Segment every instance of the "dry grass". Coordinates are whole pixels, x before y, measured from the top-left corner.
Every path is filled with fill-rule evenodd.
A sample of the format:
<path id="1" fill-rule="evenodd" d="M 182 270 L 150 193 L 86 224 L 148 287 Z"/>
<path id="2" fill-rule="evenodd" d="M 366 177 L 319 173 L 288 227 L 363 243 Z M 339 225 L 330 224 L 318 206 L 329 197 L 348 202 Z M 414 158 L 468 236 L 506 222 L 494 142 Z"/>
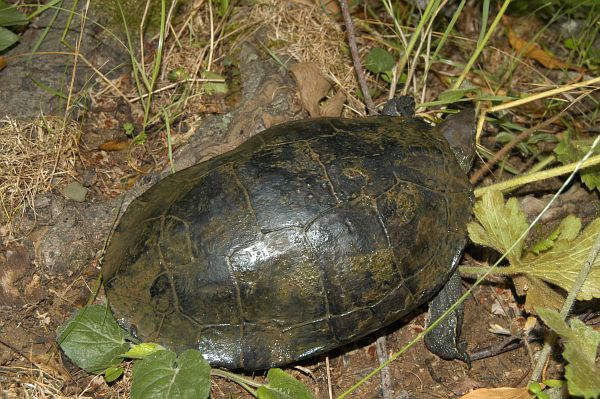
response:
<path id="1" fill-rule="evenodd" d="M 0 392 L 3 398 L 57 398 L 62 396 L 62 390 L 64 382 L 62 378 L 56 378 L 51 374 L 35 368 L 13 367 L 0 367 Z"/>
<path id="2" fill-rule="evenodd" d="M 77 124 L 71 121 L 66 121 L 61 117 L 47 117 L 41 116 L 35 120 L 23 122 L 7 118 L 0 120 L 0 205 L 2 212 L 0 216 L 0 223 L 4 224 L 6 229 L 3 233 L 9 237 L 13 235 L 13 222 L 15 218 L 23 214 L 28 209 L 35 213 L 35 198 L 38 194 L 50 191 L 68 177 L 74 179 L 76 174 L 75 167 L 78 157 L 78 143 L 81 133 Z"/>
<path id="3" fill-rule="evenodd" d="M 350 107 L 356 109 L 364 109 L 364 104 L 354 96 L 357 89 L 356 77 L 352 65 L 344 31 L 341 22 L 328 15 L 323 9 L 308 2 L 267 0 L 252 8 L 249 15 L 249 20 L 262 21 L 261 26 L 266 29 L 270 42 L 264 45 L 271 50 L 285 49 L 285 53 L 291 56 L 298 62 L 312 62 L 320 68 L 323 74 L 336 84 L 335 90 L 341 89 L 347 94 Z M 368 51 L 369 47 L 363 47 L 361 51 Z"/>

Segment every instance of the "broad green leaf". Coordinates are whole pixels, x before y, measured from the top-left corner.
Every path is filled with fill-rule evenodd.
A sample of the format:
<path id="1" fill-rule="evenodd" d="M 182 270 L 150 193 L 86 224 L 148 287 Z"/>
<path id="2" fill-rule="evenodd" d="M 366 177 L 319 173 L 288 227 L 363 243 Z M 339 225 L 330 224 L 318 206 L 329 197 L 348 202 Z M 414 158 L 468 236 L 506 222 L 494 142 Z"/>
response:
<path id="1" fill-rule="evenodd" d="M 19 40 L 19 36 L 15 34 L 6 28 L 0 27 L 0 51 L 2 51 L 11 46 Z"/>
<path id="2" fill-rule="evenodd" d="M 5 26 L 23 25 L 29 22 L 26 16 L 22 13 L 14 6 L 7 4 L 4 0 L 0 0 L 0 27 Z"/>
<path id="3" fill-rule="evenodd" d="M 202 87 L 207 94 L 225 94 L 228 92 L 228 88 L 227 84 L 223 81 L 224 82 L 205 82 Z M 207 79 L 215 79 L 215 80 L 219 79 L 225 80 L 222 76 L 214 72 L 206 71 L 202 74 L 202 78 Z"/>
<path id="4" fill-rule="evenodd" d="M 596 237 L 600 232 L 600 219 L 595 219 L 585 228 L 581 234 L 571 240 L 559 238 L 552 249 L 537 255 L 528 255 L 521 262 L 522 272 L 558 286 L 569 292 L 582 266 L 587 259 Z M 600 256 L 594 263 L 591 271 L 577 296 L 577 300 L 590 300 L 594 298 L 600 298 Z"/>
<path id="5" fill-rule="evenodd" d="M 123 354 L 123 358 L 134 359 L 141 359 L 147 356 L 160 350 L 165 350 L 165 348 L 158 344 L 154 343 L 142 343 L 137 345 L 132 346 L 127 352 Z"/>
<path id="6" fill-rule="evenodd" d="M 178 356 L 170 350 L 161 350 L 148 356 L 134 365 L 131 393 L 131 399 L 161 399 L 165 398 L 174 399 L 203 399 L 208 398 L 210 391 L 210 365 L 197 350 L 187 350 Z"/>
<path id="7" fill-rule="evenodd" d="M 105 369 L 119 364 L 122 360 L 122 354 L 128 350 L 130 346 L 128 339 L 134 339 L 126 331 L 119 326 L 108 308 L 101 305 L 91 305 L 76 311 L 72 317 L 59 327 L 57 342 L 69 358 L 80 367 L 89 372 L 98 374 L 103 373 Z"/>
<path id="8" fill-rule="evenodd" d="M 108 383 L 112 382 L 116 380 L 124 373 L 124 369 L 121 367 L 110 367 L 105 370 L 104 375 L 105 381 Z"/>
<path id="9" fill-rule="evenodd" d="M 572 288 L 574 281 L 587 258 L 597 234 L 600 234 L 600 219 L 593 220 L 580 235 L 581 221 L 572 215 L 562 221 L 559 227 L 560 233 L 555 239 L 552 247 L 537 255 L 529 253 L 522 258 L 522 244 L 517 245 L 507 256 L 511 267 L 503 269 L 503 273 L 513 275 L 526 275 L 532 282 L 536 278 L 560 287 L 567 291 Z M 488 192 L 474 205 L 474 213 L 480 223 L 469 223 L 468 229 L 471 240 L 475 243 L 493 248 L 501 253 L 506 253 L 508 249 L 527 227 L 525 217 L 516 199 L 512 198 L 505 203 L 501 194 L 497 192 Z M 580 300 L 589 300 L 593 298 L 600 298 L 600 257 L 595 262 L 590 273 L 577 297 Z M 529 286 L 528 296 L 532 295 L 529 306 L 539 304 L 538 299 L 548 298 L 548 293 L 539 283 Z M 555 297 L 553 303 L 558 303 Z"/>
<path id="10" fill-rule="evenodd" d="M 564 340 L 564 346 L 563 357 L 568 363 L 565 369 L 565 374 L 568 384 L 569 394 L 576 396 L 582 396 L 585 398 L 597 398 L 600 394 L 600 369 L 595 366 L 595 361 L 597 349 L 600 342 L 600 333 L 595 330 L 576 318 L 571 319 L 570 326 L 563 320 L 558 312 L 549 309 L 539 308 L 536 310 L 544 322 Z"/>
<path id="11" fill-rule="evenodd" d="M 380 48 L 374 48 L 366 55 L 364 62 L 364 67 L 369 71 L 377 74 L 386 72 L 391 71 L 394 66 L 395 62 L 394 58 L 389 52 L 384 49 Z"/>
<path id="12" fill-rule="evenodd" d="M 258 388 L 256 392 L 259 399 L 310 399 L 314 398 L 308 389 L 299 381 L 279 368 L 274 368 L 269 370 L 267 376 L 269 384 Z"/>
<path id="13" fill-rule="evenodd" d="M 472 241 L 478 244 L 490 247 L 503 254 L 507 252 L 507 258 L 511 264 L 517 263 L 521 257 L 523 244 L 519 242 L 509 253 L 508 250 L 519 238 L 528 226 L 525 215 L 516 199 L 511 197 L 505 204 L 503 196 L 500 192 L 494 191 L 490 191 L 485 194 L 481 200 L 477 201 L 474 207 L 474 214 L 479 223 L 469 223 L 468 228 L 469 235 Z"/>

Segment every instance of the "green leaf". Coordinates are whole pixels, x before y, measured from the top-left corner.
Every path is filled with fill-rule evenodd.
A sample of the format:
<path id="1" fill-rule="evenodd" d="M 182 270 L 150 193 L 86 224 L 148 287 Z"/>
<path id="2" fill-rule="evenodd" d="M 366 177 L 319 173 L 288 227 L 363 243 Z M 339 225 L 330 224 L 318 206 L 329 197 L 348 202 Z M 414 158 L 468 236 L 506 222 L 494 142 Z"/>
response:
<path id="1" fill-rule="evenodd" d="M 528 388 L 530 392 L 536 395 L 543 391 L 543 389 L 539 383 L 537 382 L 533 382 L 528 385 Z"/>
<path id="2" fill-rule="evenodd" d="M 165 350 L 165 348 L 158 344 L 154 343 L 141 343 L 133 346 L 125 353 L 123 355 L 124 358 L 133 359 L 142 359 L 153 353 L 154 353 L 160 350 Z"/>
<path id="3" fill-rule="evenodd" d="M 600 394 L 600 369 L 595 366 L 595 361 L 597 349 L 600 342 L 600 333 L 595 330 L 576 318 L 571 319 L 570 326 L 562 319 L 559 313 L 553 310 L 538 307 L 537 312 L 545 323 L 560 336 L 564 341 L 564 346 L 563 357 L 568 363 L 565 369 L 565 375 L 567 382 L 569 393 L 574 396 L 582 396 L 585 398 L 597 398 Z"/>
<path id="4" fill-rule="evenodd" d="M 133 137 L 135 133 L 135 128 L 132 122 L 125 122 L 123 125 L 123 130 L 126 136 Z"/>
<path id="5" fill-rule="evenodd" d="M 502 254 L 507 253 L 507 258 L 511 264 L 517 263 L 521 257 L 523 245 L 522 242 L 517 244 L 509 253 L 508 250 L 519 238 L 528 227 L 525 215 L 516 199 L 511 197 L 505 204 L 503 196 L 499 191 L 491 191 L 483 195 L 482 199 L 476 202 L 473 209 L 475 216 L 479 223 L 468 223 L 468 229 L 469 235 L 472 241 L 480 245 L 491 247 Z"/>
<path id="6" fill-rule="evenodd" d="M 205 82 L 202 87 L 203 87 L 206 93 L 210 95 L 219 93 L 222 94 L 226 94 L 228 91 L 228 85 L 224 82 L 224 78 L 220 75 L 214 72 L 206 71 L 202 74 L 202 78 L 207 79 L 223 80 L 223 82 Z"/>
<path id="7" fill-rule="evenodd" d="M 522 272 L 558 286 L 569 292 L 582 266 L 587 259 L 596 237 L 600 232 L 600 219 L 595 219 L 584 229 L 582 233 L 573 237 L 578 231 L 577 225 L 582 223 L 572 215 L 568 220 L 561 222 L 561 226 L 565 226 L 566 235 L 561 234 L 551 250 L 536 255 L 528 254 L 521 262 Z M 577 296 L 577 300 L 590 300 L 594 298 L 600 298 L 600 256 L 592 266 L 591 271 Z"/>
<path id="8" fill-rule="evenodd" d="M 466 93 L 470 91 L 471 90 L 457 89 L 450 89 L 452 90 L 447 90 L 439 94 L 438 98 L 436 99 L 442 102 L 450 104 L 458 101 L 464 97 Z"/>
<path id="9" fill-rule="evenodd" d="M 565 164 L 577 161 L 582 155 L 575 147 L 572 143 L 569 135 L 567 134 L 564 139 L 560 141 L 554 149 L 558 161 Z"/>
<path id="10" fill-rule="evenodd" d="M 547 380 L 543 380 L 543 383 L 549 387 L 555 388 L 559 388 L 563 386 L 565 383 L 565 381 L 563 380 L 551 379 L 545 379 Z"/>
<path id="11" fill-rule="evenodd" d="M 72 317 L 59 327 L 57 342 L 69 358 L 77 365 L 90 373 L 101 374 L 106 369 L 122 362 L 122 354 L 128 350 L 130 346 L 128 339 L 134 339 L 128 333 L 119 326 L 108 308 L 100 305 L 91 305 L 76 311 Z"/>
<path id="12" fill-rule="evenodd" d="M 573 215 L 569 215 L 561 221 L 559 226 L 560 234 L 556 242 L 569 242 L 577 238 L 580 232 L 582 227 L 581 220 L 577 217 Z"/>
<path id="13" fill-rule="evenodd" d="M 188 350 L 178 356 L 170 350 L 161 350 L 148 356 L 134 365 L 131 399 L 189 399 L 203 399 L 208 398 L 210 391 L 210 365 L 197 350 Z"/>
<path id="14" fill-rule="evenodd" d="M 580 161 L 592 146 L 585 141 L 574 142 L 571 138 L 571 136 L 568 132 L 555 148 L 554 151 L 557 156 L 557 160 L 564 164 Z M 600 167 L 591 167 L 579 172 L 580 177 L 582 181 L 588 189 L 593 190 L 595 189 L 600 190 Z"/>
<path id="15" fill-rule="evenodd" d="M 557 239 L 560 234 L 560 229 L 557 228 L 546 238 L 540 241 L 535 244 L 530 249 L 530 251 L 536 255 L 553 247 L 554 245 L 555 240 Z"/>
<path id="16" fill-rule="evenodd" d="M 593 220 L 579 235 L 581 227 L 581 221 L 572 215 L 562 221 L 559 227 L 560 232 L 552 247 L 538 254 L 529 253 L 522 258 L 522 244 L 518 244 L 507 256 L 510 263 L 510 269 L 504 268 L 501 273 L 513 275 L 524 274 L 533 282 L 536 278 L 560 287 L 566 291 L 570 290 L 593 245 L 596 235 L 600 233 L 600 219 Z M 505 203 L 501 194 L 497 192 L 488 192 L 474 205 L 474 212 L 479 223 L 469 223 L 468 228 L 470 238 L 475 243 L 493 248 L 501 253 L 506 253 L 509 247 L 518 239 L 528 226 L 523 213 L 516 199 L 512 198 Z M 577 300 L 589 300 L 593 298 L 600 298 L 600 256 L 594 263 L 591 271 L 577 296 Z M 538 290 L 543 287 L 530 286 L 528 295 L 543 299 L 546 294 Z"/>
<path id="17" fill-rule="evenodd" d="M 105 370 L 104 375 L 105 381 L 108 383 L 112 382 L 116 380 L 124 373 L 124 369 L 121 367 L 110 367 Z"/>
<path id="18" fill-rule="evenodd" d="M 6 49 L 14 44 L 18 41 L 20 37 L 9 30 L 5 28 L 1 27 L 0 28 L 0 51 L 2 51 Z"/>
<path id="19" fill-rule="evenodd" d="M 542 386 L 537 382 L 533 382 L 528 385 L 528 389 L 530 393 L 534 394 L 537 399 L 550 399 L 550 396 L 546 394 L 543 390 Z"/>
<path id="20" fill-rule="evenodd" d="M 600 167 L 591 167 L 579 172 L 581 180 L 586 186 L 590 190 L 600 190 Z"/>
<path id="21" fill-rule="evenodd" d="M 366 55 L 364 62 L 364 67 L 369 71 L 376 74 L 391 71 L 394 66 L 395 62 L 394 58 L 389 52 L 384 49 L 380 48 L 374 48 Z"/>
<path id="22" fill-rule="evenodd" d="M 553 231 L 547 238 L 535 244 L 530 250 L 533 253 L 537 255 L 553 247 L 556 241 L 560 240 L 563 241 L 571 241 L 577 237 L 581 228 L 581 221 L 573 215 L 569 215 L 564 218 L 558 228 Z"/>
<path id="23" fill-rule="evenodd" d="M 257 389 L 256 393 L 259 399 L 312 399 L 313 396 L 308 389 L 299 381 L 279 368 L 273 368 L 268 371 L 267 377 L 269 381 L 269 385 L 262 386 Z"/>
<path id="24" fill-rule="evenodd" d="M 26 16 L 22 13 L 14 6 L 8 5 L 4 0 L 0 0 L 0 27 L 5 26 L 23 25 L 29 22 Z"/>

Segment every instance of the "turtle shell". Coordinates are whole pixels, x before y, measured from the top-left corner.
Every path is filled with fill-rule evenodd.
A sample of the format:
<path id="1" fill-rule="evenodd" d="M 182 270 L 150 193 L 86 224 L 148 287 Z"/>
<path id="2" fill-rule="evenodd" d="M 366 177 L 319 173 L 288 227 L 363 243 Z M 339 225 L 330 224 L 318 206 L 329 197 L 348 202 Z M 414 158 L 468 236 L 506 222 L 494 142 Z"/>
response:
<path id="1" fill-rule="evenodd" d="M 116 228 L 103 262 L 106 295 L 119 322 L 143 340 L 158 342 L 176 351 L 196 347 L 211 364 L 232 369 L 262 369 L 293 362 L 358 339 L 393 322 L 428 300 L 442 287 L 456 267 L 466 242 L 466 225 L 471 216 L 472 188 L 443 136 L 419 119 L 381 116 L 361 119 L 324 118 L 286 123 L 263 131 L 232 151 L 168 176 L 132 202 Z"/>

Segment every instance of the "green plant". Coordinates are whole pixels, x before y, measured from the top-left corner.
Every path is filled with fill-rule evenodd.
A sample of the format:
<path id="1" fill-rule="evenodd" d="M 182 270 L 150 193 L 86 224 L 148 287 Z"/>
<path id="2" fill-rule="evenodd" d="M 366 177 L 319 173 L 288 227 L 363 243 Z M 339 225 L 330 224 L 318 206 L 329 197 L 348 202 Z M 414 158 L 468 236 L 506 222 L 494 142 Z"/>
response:
<path id="1" fill-rule="evenodd" d="M 19 41 L 19 36 L 7 28 L 11 26 L 20 26 L 28 24 L 29 19 L 14 6 L 9 6 L 4 0 L 0 0 L 0 53 Z"/>
<path id="2" fill-rule="evenodd" d="M 538 399 L 552 399 L 549 393 L 545 392 L 545 388 L 551 388 L 562 389 L 566 382 L 563 380 L 545 380 L 541 383 L 535 382 L 529 384 L 528 387 L 529 392 L 534 395 Z"/>
<path id="3" fill-rule="evenodd" d="M 563 357 L 567 363 L 565 367 L 565 374 L 568 390 L 571 395 L 581 397 L 593 399 L 600 396 L 600 369 L 595 365 L 596 355 L 600 341 L 600 333 L 577 318 L 573 318 L 567 323 L 557 311 L 551 309 L 541 308 L 536 308 L 540 317 L 548 327 L 562 338 L 564 349 L 562 353 Z"/>
<path id="4" fill-rule="evenodd" d="M 209 397 L 211 382 L 210 375 L 227 379 L 237 383 L 257 398 L 262 399 L 310 399 L 314 397 L 305 386 L 293 377 L 277 368 L 270 369 L 267 374 L 268 384 L 260 383 L 224 370 L 212 369 L 201 353 L 195 350 L 186 350 L 179 355 L 159 345 L 150 343 L 141 343 L 118 325 L 108 307 L 100 305 L 89 305 L 79 310 L 57 330 L 57 341 L 67 356 L 80 367 L 93 374 L 103 374 L 107 382 L 115 381 L 124 373 L 123 363 L 126 359 L 134 362 L 131 391 L 131 398 L 200 399 Z"/>

